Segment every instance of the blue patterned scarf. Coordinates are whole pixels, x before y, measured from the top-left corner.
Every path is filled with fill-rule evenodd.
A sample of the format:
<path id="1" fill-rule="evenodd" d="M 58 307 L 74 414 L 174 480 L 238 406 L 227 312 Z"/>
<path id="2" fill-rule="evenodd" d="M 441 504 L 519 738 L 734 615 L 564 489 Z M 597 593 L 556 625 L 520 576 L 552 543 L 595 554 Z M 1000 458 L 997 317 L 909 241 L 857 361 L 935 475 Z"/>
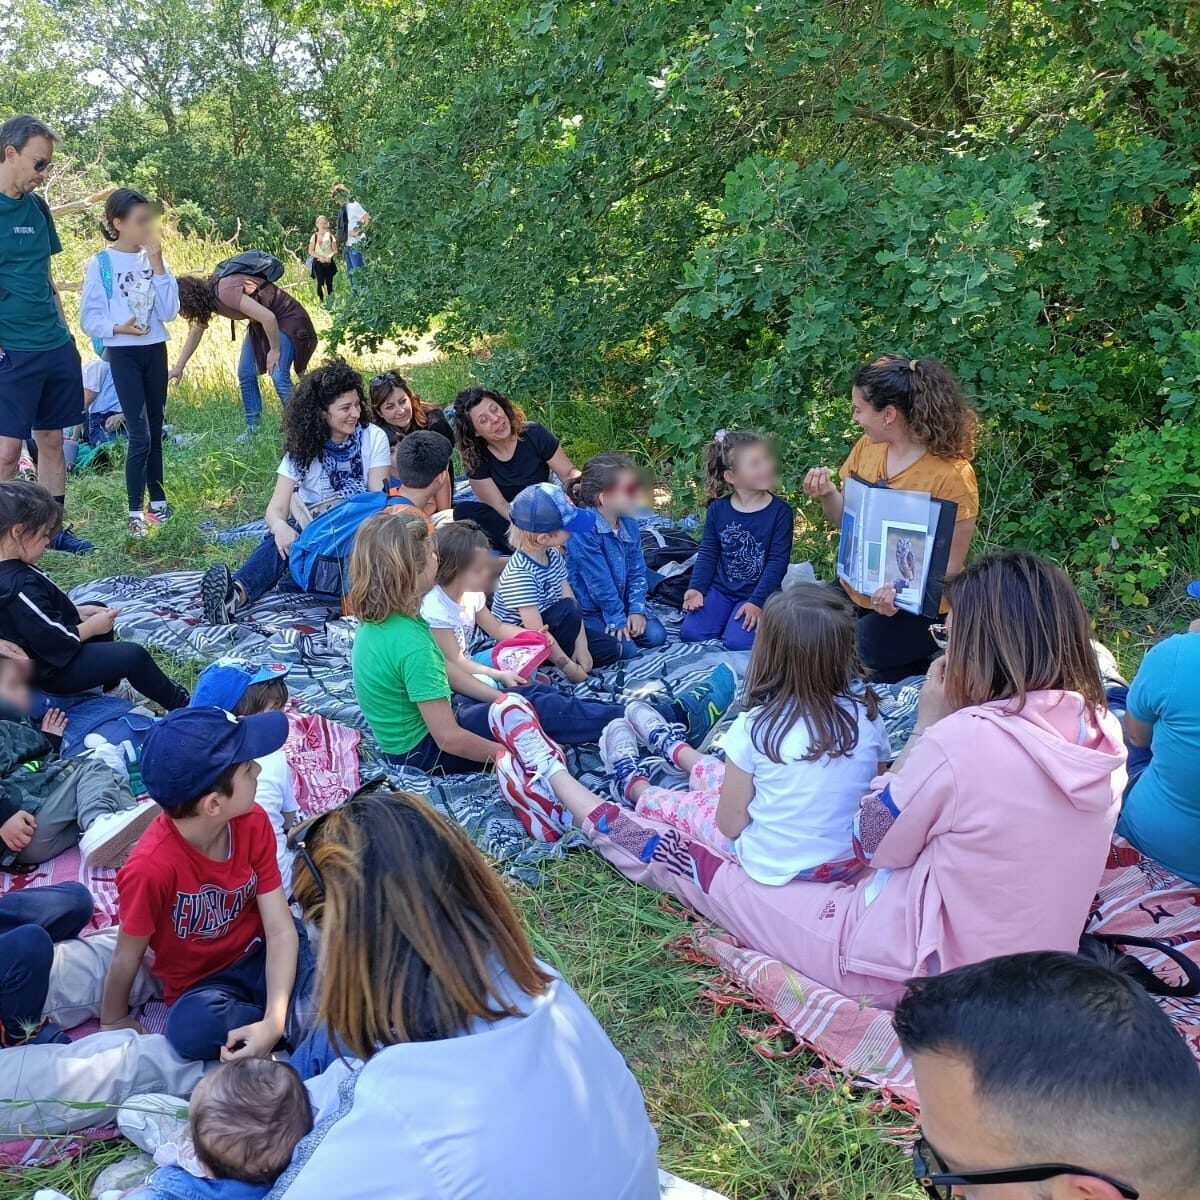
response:
<path id="1" fill-rule="evenodd" d="M 353 435 L 344 442 L 339 443 L 327 440 L 321 456 L 321 463 L 333 494 L 343 498 L 366 491 L 365 473 L 363 469 L 363 441 L 364 427 L 360 425 L 355 430 Z"/>

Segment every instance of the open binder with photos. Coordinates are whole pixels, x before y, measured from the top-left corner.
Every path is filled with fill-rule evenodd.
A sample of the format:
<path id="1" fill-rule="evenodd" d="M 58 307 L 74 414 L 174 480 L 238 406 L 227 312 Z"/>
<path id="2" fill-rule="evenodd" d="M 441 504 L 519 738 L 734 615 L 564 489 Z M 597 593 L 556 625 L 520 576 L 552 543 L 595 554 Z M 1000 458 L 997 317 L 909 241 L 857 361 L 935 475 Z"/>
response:
<path id="1" fill-rule="evenodd" d="M 938 617 L 957 515 L 957 503 L 933 498 L 929 493 L 888 488 L 887 483 L 869 484 L 854 475 L 844 482 L 844 505 L 837 562 L 838 577 L 856 591 L 869 596 L 888 583 L 896 586 L 896 606 L 904 611 L 931 619 Z"/>

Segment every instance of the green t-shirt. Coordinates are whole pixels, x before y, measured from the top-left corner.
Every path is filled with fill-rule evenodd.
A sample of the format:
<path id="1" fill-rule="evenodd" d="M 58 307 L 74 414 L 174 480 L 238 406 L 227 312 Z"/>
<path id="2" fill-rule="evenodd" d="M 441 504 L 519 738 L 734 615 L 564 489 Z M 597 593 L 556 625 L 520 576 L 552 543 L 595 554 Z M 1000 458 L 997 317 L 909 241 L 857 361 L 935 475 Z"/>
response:
<path id="1" fill-rule="evenodd" d="M 18 351 L 42 351 L 58 348 L 70 340 L 71 335 L 58 310 L 50 279 L 50 258 L 62 249 L 52 218 L 41 206 L 33 194 L 26 194 L 16 200 L 0 192 L 0 348 Z"/>
<path id="2" fill-rule="evenodd" d="M 358 700 L 364 716 L 382 751 L 389 754 L 400 755 L 409 752 L 427 735 L 428 730 L 417 705 L 422 702 L 451 698 L 451 693 L 444 658 L 423 618 L 394 613 L 381 623 L 363 622 L 356 635 L 352 653 L 353 677 Z"/>

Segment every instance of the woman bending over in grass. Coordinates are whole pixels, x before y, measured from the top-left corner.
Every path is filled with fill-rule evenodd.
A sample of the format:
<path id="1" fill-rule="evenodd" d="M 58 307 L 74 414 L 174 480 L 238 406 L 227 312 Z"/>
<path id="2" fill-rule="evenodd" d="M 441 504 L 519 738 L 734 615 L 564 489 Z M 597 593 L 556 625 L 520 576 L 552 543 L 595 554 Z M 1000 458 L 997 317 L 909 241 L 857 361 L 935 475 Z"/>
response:
<path id="1" fill-rule="evenodd" d="M 684 738 L 685 733 L 639 700 L 628 706 L 625 717 L 606 728 L 600 747 L 618 802 L 635 805 L 637 813 L 669 824 L 736 861 L 756 882 L 778 886 L 794 879 L 831 880 L 851 877 L 861 869 L 854 852 L 852 830 L 861 799 L 891 754 L 875 696 L 862 686 L 862 671 L 854 647 L 854 620 L 848 603 L 827 587 L 803 583 L 766 601 L 745 684 L 744 708 L 724 738 L 725 762 L 694 750 Z M 649 765 L 641 758 L 641 745 L 690 775 L 690 791 L 680 792 L 651 786 Z"/>
<path id="2" fill-rule="evenodd" d="M 679 829 L 600 798 L 568 775 L 557 749 L 536 733 L 506 740 L 523 770 L 525 800 L 551 818 L 583 828 L 595 849 L 631 879 L 671 892 L 733 934 L 740 943 L 779 958 L 823 986 L 879 1004 L 894 1005 L 908 980 L 996 956 L 1038 949 L 1075 951 L 1106 861 L 1125 781 L 1125 753 L 1118 722 L 1106 709 L 1086 611 L 1060 568 L 1024 552 L 1003 552 L 976 561 L 947 583 L 949 639 L 946 656 L 933 665 L 922 693 L 916 731 L 891 771 L 875 780 L 855 819 L 855 853 L 868 869 L 849 882 L 760 883 L 747 868 Z M 769 703 L 750 715 L 751 750 L 734 742 L 734 769 L 752 752 L 766 760 L 777 730 Z M 732 809 L 719 821 L 727 832 L 738 832 L 743 817 Z M 755 825 L 753 800 L 740 838 Z M 827 741 L 814 725 L 808 736 Z"/>

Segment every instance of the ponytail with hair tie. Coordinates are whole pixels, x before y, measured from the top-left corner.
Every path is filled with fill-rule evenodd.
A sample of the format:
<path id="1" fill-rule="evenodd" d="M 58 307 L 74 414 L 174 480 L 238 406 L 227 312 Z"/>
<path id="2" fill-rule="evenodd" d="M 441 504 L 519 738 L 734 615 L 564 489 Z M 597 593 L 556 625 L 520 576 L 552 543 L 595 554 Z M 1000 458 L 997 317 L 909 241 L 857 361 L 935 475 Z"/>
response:
<path id="1" fill-rule="evenodd" d="M 730 493 L 732 489 L 724 477 L 726 472 L 733 469 L 738 452 L 749 445 L 762 444 L 767 440 L 762 434 L 753 431 L 720 429 L 716 431 L 706 453 L 706 492 L 709 503 Z"/>

